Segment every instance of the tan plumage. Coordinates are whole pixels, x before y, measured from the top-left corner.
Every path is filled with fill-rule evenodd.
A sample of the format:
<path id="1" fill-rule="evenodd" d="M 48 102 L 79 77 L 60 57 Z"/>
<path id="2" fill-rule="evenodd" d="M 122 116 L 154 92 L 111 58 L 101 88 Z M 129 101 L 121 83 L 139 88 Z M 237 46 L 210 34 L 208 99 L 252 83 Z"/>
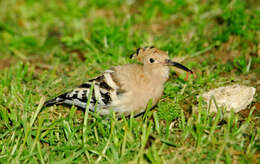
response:
<path id="1" fill-rule="evenodd" d="M 152 106 L 156 105 L 163 93 L 163 84 L 169 79 L 169 66 L 175 66 L 184 70 L 192 73 L 192 71 L 178 63 L 170 61 L 167 53 L 158 49 L 151 47 L 146 48 L 141 48 L 137 50 L 135 54 L 131 55 L 131 58 L 137 60 L 142 64 L 128 64 L 114 67 L 106 71 L 100 76 L 87 82 L 70 92 L 61 95 L 55 98 L 45 102 L 45 106 L 56 105 L 54 104 L 70 105 L 74 105 L 81 108 L 85 108 L 90 89 L 91 84 L 94 83 L 94 88 L 91 100 L 90 109 L 92 111 L 96 111 L 102 115 L 106 115 L 110 113 L 110 110 L 115 111 L 117 115 L 123 114 L 128 115 L 132 112 L 136 114 L 143 113 L 150 99 L 152 100 Z"/>

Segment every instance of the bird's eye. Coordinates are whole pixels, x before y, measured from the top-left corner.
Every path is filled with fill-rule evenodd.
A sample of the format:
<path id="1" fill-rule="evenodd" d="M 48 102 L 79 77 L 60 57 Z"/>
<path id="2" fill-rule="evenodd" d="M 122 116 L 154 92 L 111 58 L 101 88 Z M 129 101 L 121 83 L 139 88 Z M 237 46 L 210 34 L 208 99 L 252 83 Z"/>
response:
<path id="1" fill-rule="evenodd" d="M 149 59 L 150 63 L 154 63 L 156 61 L 152 58 Z"/>

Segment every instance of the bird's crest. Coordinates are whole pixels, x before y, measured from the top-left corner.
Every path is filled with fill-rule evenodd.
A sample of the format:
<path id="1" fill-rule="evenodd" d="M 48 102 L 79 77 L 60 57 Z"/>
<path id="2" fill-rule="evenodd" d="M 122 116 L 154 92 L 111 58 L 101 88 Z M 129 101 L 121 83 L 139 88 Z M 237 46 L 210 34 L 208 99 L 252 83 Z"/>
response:
<path id="1" fill-rule="evenodd" d="M 154 49 L 155 50 L 159 50 L 157 49 L 153 46 L 150 47 L 138 48 L 135 53 L 134 53 L 130 55 L 130 59 L 137 59 L 146 54 L 152 50 Z"/>
<path id="2" fill-rule="evenodd" d="M 150 47 L 138 48 L 135 53 L 130 56 L 131 59 L 134 59 L 138 60 L 138 61 L 143 63 L 144 62 L 144 58 L 146 58 L 148 56 L 153 55 L 153 57 L 158 58 L 166 58 L 164 57 L 168 58 L 168 53 L 164 51 L 158 49 L 152 46 Z"/>

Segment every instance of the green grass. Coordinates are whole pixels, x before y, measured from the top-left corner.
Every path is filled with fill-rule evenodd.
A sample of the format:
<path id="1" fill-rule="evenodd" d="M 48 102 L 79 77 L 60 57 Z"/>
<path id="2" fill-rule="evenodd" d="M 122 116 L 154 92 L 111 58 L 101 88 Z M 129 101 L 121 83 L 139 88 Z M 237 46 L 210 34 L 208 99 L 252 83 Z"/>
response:
<path id="1" fill-rule="evenodd" d="M 108 1 L 102 0 L 76 0 L 72 1 L 58 0 L 53 1 L 35 0 L 2 0 L 0 6 L 0 163 L 143 163 L 260 163 L 260 109 L 260 80 L 260 4 L 255 1 L 231 0 L 202 1 L 192 0 L 159 0 L 141 1 L 129 0 L 125 1 L 119 0 Z M 85 112 L 75 108 L 51 107 L 40 110 L 43 101 L 69 90 L 92 77 L 96 76 L 109 67 L 131 62 L 128 56 L 137 48 L 152 45 L 169 52 L 170 57 L 187 57 L 182 63 L 196 72 L 197 78 L 192 77 L 185 81 L 185 75 L 172 72 L 169 80 L 165 85 L 164 94 L 157 107 L 138 118 L 133 117 L 116 120 L 112 114 L 109 121 L 91 112 Z M 235 83 L 243 84 L 256 87 L 257 91 L 253 103 L 245 111 L 238 113 L 223 113 L 211 114 L 207 112 L 205 104 L 197 95 L 214 88 Z"/>

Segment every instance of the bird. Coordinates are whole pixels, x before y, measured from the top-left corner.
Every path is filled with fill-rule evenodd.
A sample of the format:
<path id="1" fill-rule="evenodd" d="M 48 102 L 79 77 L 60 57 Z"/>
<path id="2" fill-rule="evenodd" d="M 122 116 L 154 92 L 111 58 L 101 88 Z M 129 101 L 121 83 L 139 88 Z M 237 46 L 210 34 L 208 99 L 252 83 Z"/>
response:
<path id="1" fill-rule="evenodd" d="M 117 117 L 119 117 L 123 115 L 128 116 L 132 113 L 135 115 L 139 115 L 140 113 L 144 113 L 148 103 L 151 101 L 152 108 L 156 105 L 162 96 L 164 88 L 164 83 L 169 79 L 170 67 L 174 66 L 187 72 L 193 74 L 191 70 L 179 63 L 171 60 L 168 55 L 168 52 L 152 47 L 146 47 L 142 48 L 138 48 L 130 57 L 138 62 L 136 63 L 128 64 L 116 66 L 104 71 L 101 75 L 86 82 L 80 85 L 71 91 L 62 94 L 52 99 L 46 101 L 43 106 L 46 107 L 55 105 L 74 106 L 85 109 L 87 105 L 88 97 L 91 95 L 89 106 L 89 110 L 97 113 L 103 116 L 108 116 L 111 112 L 115 112 Z M 91 90 L 93 94 L 89 94 Z"/>

